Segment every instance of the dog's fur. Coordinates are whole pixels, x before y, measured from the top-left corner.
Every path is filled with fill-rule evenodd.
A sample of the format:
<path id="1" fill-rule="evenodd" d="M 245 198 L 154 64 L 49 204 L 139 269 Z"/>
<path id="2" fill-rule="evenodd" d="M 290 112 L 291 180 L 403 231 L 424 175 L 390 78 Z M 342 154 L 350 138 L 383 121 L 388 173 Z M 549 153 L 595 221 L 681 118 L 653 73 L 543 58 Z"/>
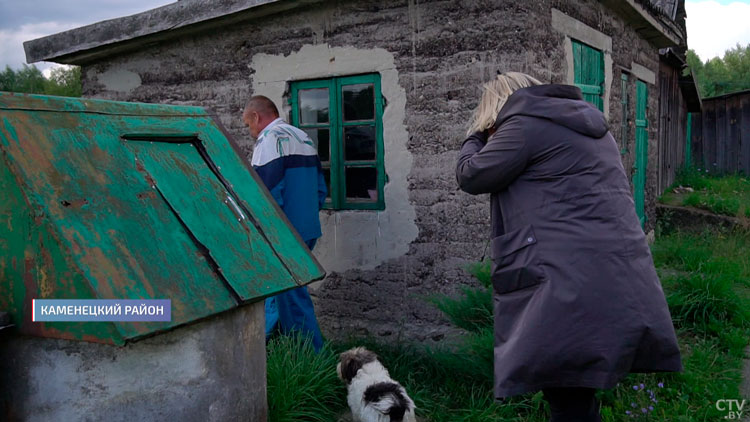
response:
<path id="1" fill-rule="evenodd" d="M 354 422 L 415 422 L 414 403 L 400 384 L 391 378 L 386 368 L 379 362 L 376 354 L 362 347 L 358 347 L 347 351 L 340 355 L 340 361 L 337 367 L 338 376 L 347 384 L 348 393 L 347 400 L 352 413 Z"/>

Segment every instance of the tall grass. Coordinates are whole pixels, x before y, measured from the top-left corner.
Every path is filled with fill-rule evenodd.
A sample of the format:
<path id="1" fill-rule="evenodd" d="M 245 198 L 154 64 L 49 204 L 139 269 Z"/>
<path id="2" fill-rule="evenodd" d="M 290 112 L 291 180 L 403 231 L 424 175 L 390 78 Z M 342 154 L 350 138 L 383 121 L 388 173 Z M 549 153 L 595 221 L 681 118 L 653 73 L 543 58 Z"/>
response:
<path id="1" fill-rule="evenodd" d="M 657 239 L 652 251 L 676 326 L 685 370 L 676 374 L 631 374 L 615 389 L 599 392 L 603 422 L 646 421 L 704 421 L 721 420 L 725 415 L 714 407 L 717 399 L 739 399 L 742 362 L 750 333 L 750 233 L 739 231 L 728 233 L 682 233 L 678 231 Z M 346 411 L 345 388 L 335 375 L 337 353 L 353 346 L 364 345 L 378 353 L 393 377 L 403 384 L 416 403 L 419 420 L 434 422 L 543 422 L 549 419 L 542 393 L 525 395 L 499 403 L 493 400 L 493 341 L 489 263 L 474 264 L 470 270 L 477 280 L 475 285 L 461 289 L 456 297 L 430 297 L 433 303 L 445 312 L 450 321 L 467 331 L 460 343 L 431 347 L 410 344 L 384 345 L 361 339 L 327 346 L 318 356 L 300 340 L 280 338 L 268 344 L 268 385 L 270 422 L 315 421 L 337 422 Z"/>
<path id="2" fill-rule="evenodd" d="M 662 202 L 675 205 L 683 205 L 707 210 L 717 214 L 745 218 L 750 217 L 750 178 L 738 175 L 731 175 L 720 177 L 712 177 L 693 167 L 682 167 L 677 173 L 673 187 L 680 186 L 693 188 L 694 192 L 685 194 L 674 194 L 670 188 L 661 198 Z"/>
<path id="3" fill-rule="evenodd" d="M 735 282 L 730 278 L 714 274 L 693 273 L 671 277 L 668 282 L 673 286 L 667 298 L 674 325 L 681 328 L 695 328 L 704 333 L 717 333 L 726 328 L 727 324 L 739 327 L 745 327 L 750 319 L 748 318 L 747 301 L 738 295 L 735 289 Z"/>
<path id="4" fill-rule="evenodd" d="M 338 379 L 335 369 L 338 357 L 327 344 L 317 355 L 310 342 L 298 336 L 279 336 L 272 339 L 267 346 L 267 391 L 270 422 L 332 422 L 336 420 L 340 410 L 346 406 L 346 393 L 343 383 Z"/>

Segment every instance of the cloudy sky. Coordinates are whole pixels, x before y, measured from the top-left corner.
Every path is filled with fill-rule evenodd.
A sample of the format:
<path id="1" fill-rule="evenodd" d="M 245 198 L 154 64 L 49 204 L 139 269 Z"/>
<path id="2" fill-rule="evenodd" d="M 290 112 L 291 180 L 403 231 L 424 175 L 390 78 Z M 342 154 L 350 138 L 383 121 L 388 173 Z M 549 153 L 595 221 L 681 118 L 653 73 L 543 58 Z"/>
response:
<path id="1" fill-rule="evenodd" d="M 4 69 L 7 64 L 18 69 L 25 61 L 25 55 L 22 42 L 104 20 L 128 15 L 151 9 L 173 2 L 175 0 L 0 0 L 0 69 Z M 687 0 L 689 45 L 704 61 L 716 56 L 722 56 L 725 50 L 733 47 L 738 43 L 744 46 L 750 43 L 750 0 Z M 51 67 L 51 63 L 37 63 L 38 67 L 45 69 Z"/>
<path id="2" fill-rule="evenodd" d="M 134 14 L 171 3 L 177 0 L 0 0 L 0 70 L 9 65 L 13 68 L 19 68 L 26 61 L 22 43 L 25 41 L 53 34 L 100 21 Z M 52 63 L 35 63 L 40 69 L 50 67 Z"/>

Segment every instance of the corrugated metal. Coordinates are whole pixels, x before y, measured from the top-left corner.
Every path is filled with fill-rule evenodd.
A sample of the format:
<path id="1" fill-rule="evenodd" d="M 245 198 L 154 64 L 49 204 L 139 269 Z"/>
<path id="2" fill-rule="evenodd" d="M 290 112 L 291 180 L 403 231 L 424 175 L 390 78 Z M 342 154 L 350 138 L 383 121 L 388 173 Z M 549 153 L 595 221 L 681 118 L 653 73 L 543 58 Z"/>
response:
<path id="1" fill-rule="evenodd" d="M 230 141 L 203 108 L 155 105 L 0 93 L 0 187 L 5 195 L 0 208 L 0 309 L 9 310 L 22 333 L 117 344 L 185 324 L 323 277 L 325 273 L 301 241 L 260 181 L 235 151 Z M 32 298 L 103 299 L 172 299 L 172 322 L 139 323 L 31 323 L 31 306 Z"/>

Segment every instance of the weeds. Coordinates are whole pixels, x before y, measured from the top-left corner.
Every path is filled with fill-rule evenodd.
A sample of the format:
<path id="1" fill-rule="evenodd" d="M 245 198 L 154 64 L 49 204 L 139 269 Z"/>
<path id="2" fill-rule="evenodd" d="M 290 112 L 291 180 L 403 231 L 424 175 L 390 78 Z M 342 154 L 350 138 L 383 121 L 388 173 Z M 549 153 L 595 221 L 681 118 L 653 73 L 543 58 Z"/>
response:
<path id="1" fill-rule="evenodd" d="M 742 327 L 747 325 L 748 319 L 745 301 L 733 290 L 735 283 L 733 279 L 714 274 L 692 273 L 691 274 L 678 276 L 669 282 L 674 286 L 672 292 L 667 295 L 667 299 L 674 324 L 678 327 L 687 328 L 694 327 L 705 333 L 716 333 L 725 328 L 726 324 Z"/>
<path id="2" fill-rule="evenodd" d="M 662 196 L 661 201 L 667 204 L 688 206 L 707 210 L 717 214 L 743 218 L 750 218 L 750 180 L 746 177 L 735 175 L 720 177 L 712 177 L 695 168 L 686 167 L 681 169 L 677 172 L 675 184 L 671 187 L 679 186 L 692 188 L 693 192 L 677 194 L 670 189 Z"/>
<path id="3" fill-rule="evenodd" d="M 336 375 L 335 368 L 338 362 L 338 357 L 328 345 L 316 354 L 310 342 L 298 336 L 279 336 L 272 339 L 267 346 L 267 389 L 269 413 L 269 422 L 328 422 L 337 421 L 336 417 L 346 405 L 346 392 L 343 384 Z"/>
<path id="4" fill-rule="evenodd" d="M 268 389 L 270 422 L 289 422 L 293 421 L 334 422 L 347 411 L 345 386 L 336 376 L 337 353 L 353 346 L 364 345 L 376 352 L 394 378 L 403 384 L 418 407 L 417 414 L 423 422 L 479 422 L 492 421 L 542 422 L 548 419 L 545 401 L 541 393 L 526 395 L 499 403 L 493 399 L 493 335 L 489 262 L 473 264 L 469 270 L 477 279 L 476 285 L 461 289 L 457 297 L 435 297 L 429 298 L 454 324 L 465 329 L 466 334 L 460 343 L 435 347 L 403 344 L 392 346 L 359 340 L 327 346 L 317 356 L 309 345 L 297 339 L 276 338 L 268 344 Z M 664 276 L 662 282 L 678 335 L 685 372 L 666 374 L 631 374 L 617 388 L 599 393 L 603 422 L 648 421 L 690 422 L 700 420 L 721 420 L 724 416 L 715 407 L 716 399 L 739 398 L 742 362 L 750 331 L 750 235 L 744 231 L 726 232 L 683 233 L 677 231 L 658 238 L 652 249 L 655 264 Z"/>

